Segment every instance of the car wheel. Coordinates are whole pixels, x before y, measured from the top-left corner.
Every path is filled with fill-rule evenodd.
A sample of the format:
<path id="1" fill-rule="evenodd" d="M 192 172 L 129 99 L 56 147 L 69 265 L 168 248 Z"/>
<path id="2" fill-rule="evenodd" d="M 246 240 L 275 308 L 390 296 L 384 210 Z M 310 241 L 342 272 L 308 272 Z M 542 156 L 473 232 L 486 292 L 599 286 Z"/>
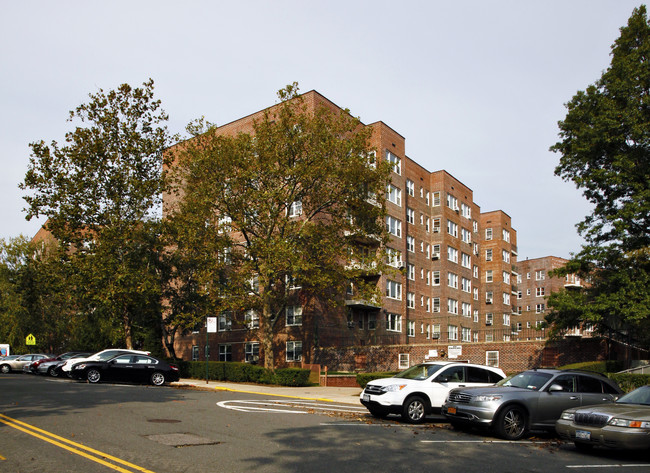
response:
<path id="1" fill-rule="evenodd" d="M 86 376 L 89 383 L 97 383 L 99 382 L 101 378 L 101 374 L 99 370 L 95 369 L 89 369 Z"/>
<path id="2" fill-rule="evenodd" d="M 402 415 L 403 420 L 409 423 L 413 424 L 417 424 L 423 422 L 425 417 L 427 407 L 424 399 L 418 396 L 413 396 L 408 398 L 405 402 L 403 406 Z"/>
<path id="3" fill-rule="evenodd" d="M 58 377 L 58 373 L 56 369 L 57 368 L 53 366 L 49 368 L 48 367 L 47 374 L 50 376 L 54 377 Z"/>
<path id="4" fill-rule="evenodd" d="M 164 385 L 165 381 L 165 377 L 163 373 L 159 372 L 154 372 L 151 376 L 151 383 L 156 386 L 160 386 Z"/>
<path id="5" fill-rule="evenodd" d="M 9 365 L 5 364 L 4 364 L 0 366 L 0 372 L 5 374 L 10 373 L 11 369 Z"/>
<path id="6" fill-rule="evenodd" d="M 523 437 L 526 431 L 527 416 L 524 410 L 518 406 L 508 406 L 499 414 L 496 426 L 496 432 L 503 438 L 509 440 L 517 440 Z"/>
<path id="7" fill-rule="evenodd" d="M 383 419 L 387 417 L 388 416 L 388 412 L 386 410 L 377 408 L 368 408 L 369 412 L 373 417 Z"/>

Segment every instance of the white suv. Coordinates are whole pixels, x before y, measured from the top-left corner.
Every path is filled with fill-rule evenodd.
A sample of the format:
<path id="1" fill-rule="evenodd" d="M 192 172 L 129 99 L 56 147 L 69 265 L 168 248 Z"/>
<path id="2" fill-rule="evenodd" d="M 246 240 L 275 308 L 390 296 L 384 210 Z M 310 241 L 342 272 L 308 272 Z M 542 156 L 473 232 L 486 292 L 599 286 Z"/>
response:
<path id="1" fill-rule="evenodd" d="M 69 376 L 73 365 L 87 361 L 106 361 L 120 354 L 132 353 L 137 354 L 150 355 L 151 353 L 147 351 L 134 350 L 128 349 L 107 349 L 96 353 L 86 358 L 72 358 L 67 360 L 60 368 L 64 374 Z"/>
<path id="2" fill-rule="evenodd" d="M 425 362 L 411 367 L 390 378 L 377 379 L 368 383 L 360 396 L 360 400 L 373 416 L 382 418 L 391 413 L 400 414 L 405 421 L 411 423 L 421 423 L 427 414 L 439 411 L 446 398 L 449 391 L 454 388 L 476 386 L 489 386 L 505 378 L 505 374 L 501 369 L 487 366 L 458 362 Z"/>

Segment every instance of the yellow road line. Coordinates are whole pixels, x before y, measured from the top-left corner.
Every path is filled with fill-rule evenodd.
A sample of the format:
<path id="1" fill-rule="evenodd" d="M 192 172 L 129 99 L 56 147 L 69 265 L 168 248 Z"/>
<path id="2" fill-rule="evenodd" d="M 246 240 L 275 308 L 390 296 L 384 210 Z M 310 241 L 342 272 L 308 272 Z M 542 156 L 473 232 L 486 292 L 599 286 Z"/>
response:
<path id="1" fill-rule="evenodd" d="M 7 459 L 1 455 L 0 456 L 0 461 L 5 460 Z"/>
<path id="2" fill-rule="evenodd" d="M 64 449 L 120 472 L 125 473 L 132 473 L 132 469 L 146 473 L 155 473 L 150 470 L 144 468 L 83 445 L 69 440 L 31 425 L 9 417 L 0 413 L 0 422 Z M 127 470 L 118 466 L 91 455 L 102 456 L 101 457 L 126 466 L 131 470 Z M 84 450 L 91 453 L 92 455 L 81 451 Z M 66 443 L 71 446 L 65 445 Z"/>

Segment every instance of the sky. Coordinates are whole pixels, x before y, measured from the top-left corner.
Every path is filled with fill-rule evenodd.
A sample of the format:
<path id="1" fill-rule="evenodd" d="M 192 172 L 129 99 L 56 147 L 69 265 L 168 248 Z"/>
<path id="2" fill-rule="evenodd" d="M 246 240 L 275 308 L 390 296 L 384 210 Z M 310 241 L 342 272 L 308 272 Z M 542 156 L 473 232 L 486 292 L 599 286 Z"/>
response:
<path id="1" fill-rule="evenodd" d="M 382 121 L 406 138 L 406 154 L 429 171 L 446 170 L 474 191 L 474 200 L 483 211 L 502 210 L 512 218 L 512 227 L 517 231 L 519 260 L 553 255 L 567 258 L 583 244 L 574 227 L 592 208 L 573 184 L 553 175 L 560 157 L 548 149 L 559 140 L 557 123 L 566 116 L 565 102 L 597 80 L 610 63 L 611 47 L 639 1 L 615 0 L 466 0 L 458 3 L 447 0 L 341 0 L 139 1 L 36 0 L 20 2 L 2 0 L 0 18 L 0 239 L 35 235 L 44 220 L 25 221 L 23 193 L 18 187 L 28 169 L 31 141 L 62 142 L 70 126 L 67 112 L 88 101 L 88 94 L 114 89 L 124 82 L 136 87 L 151 78 L 155 81 L 155 94 L 168 114 L 170 131 L 182 133 L 189 122 L 202 116 L 219 126 L 277 103 L 276 91 L 296 80 L 302 92 L 315 90 L 367 123 Z"/>

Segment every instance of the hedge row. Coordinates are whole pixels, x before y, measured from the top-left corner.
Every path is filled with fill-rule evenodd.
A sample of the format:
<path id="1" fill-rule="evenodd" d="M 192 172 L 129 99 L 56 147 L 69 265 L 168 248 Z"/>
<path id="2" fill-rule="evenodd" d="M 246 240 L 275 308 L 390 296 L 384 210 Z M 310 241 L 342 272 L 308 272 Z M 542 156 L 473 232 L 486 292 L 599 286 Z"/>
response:
<path id="1" fill-rule="evenodd" d="M 217 381 L 246 382 L 264 384 L 271 384 L 285 386 L 309 386 L 309 380 L 310 370 L 295 368 L 284 368 L 273 371 L 268 370 L 263 367 L 247 363 L 233 362 L 214 362 L 208 362 L 207 371 L 208 379 Z M 179 368 L 181 378 L 206 379 L 206 362 L 188 361 L 177 361 L 174 362 Z"/>

